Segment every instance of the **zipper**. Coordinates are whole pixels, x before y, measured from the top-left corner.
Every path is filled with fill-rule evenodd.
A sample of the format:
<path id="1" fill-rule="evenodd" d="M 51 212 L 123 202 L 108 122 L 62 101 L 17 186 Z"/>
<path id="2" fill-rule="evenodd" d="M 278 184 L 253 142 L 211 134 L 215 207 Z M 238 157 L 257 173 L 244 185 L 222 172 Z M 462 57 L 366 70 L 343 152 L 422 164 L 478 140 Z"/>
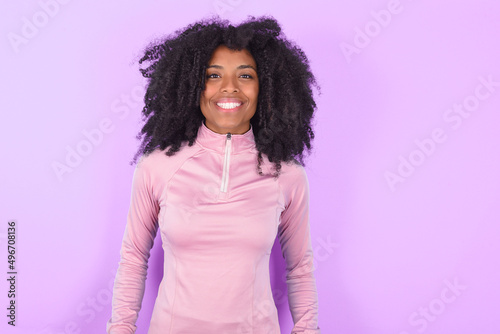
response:
<path id="1" fill-rule="evenodd" d="M 229 173 L 230 158 L 231 150 L 231 133 L 227 133 L 226 137 L 225 148 L 225 152 L 223 165 L 223 169 L 221 185 L 220 191 L 225 193 L 227 192 Z"/>

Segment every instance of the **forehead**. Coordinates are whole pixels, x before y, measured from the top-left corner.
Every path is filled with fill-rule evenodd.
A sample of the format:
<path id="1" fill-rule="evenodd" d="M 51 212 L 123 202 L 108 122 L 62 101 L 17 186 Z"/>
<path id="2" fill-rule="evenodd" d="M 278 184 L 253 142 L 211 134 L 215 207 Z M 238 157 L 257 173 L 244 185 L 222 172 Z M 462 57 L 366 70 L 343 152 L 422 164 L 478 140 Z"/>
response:
<path id="1" fill-rule="evenodd" d="M 229 65 L 235 65 L 237 66 L 243 64 L 251 65 L 255 67 L 256 65 L 255 61 L 253 57 L 250 52 L 246 49 L 238 50 L 234 50 L 230 49 L 224 45 L 219 45 L 213 52 L 210 60 L 208 65 L 215 65 L 213 64 L 222 65 L 224 64 Z"/>

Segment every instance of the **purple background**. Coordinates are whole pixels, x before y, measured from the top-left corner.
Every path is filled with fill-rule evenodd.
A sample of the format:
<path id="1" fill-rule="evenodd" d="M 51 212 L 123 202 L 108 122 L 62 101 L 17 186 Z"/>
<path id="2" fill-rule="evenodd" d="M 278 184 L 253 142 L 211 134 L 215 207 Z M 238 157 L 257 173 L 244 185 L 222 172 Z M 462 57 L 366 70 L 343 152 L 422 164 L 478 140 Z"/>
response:
<path id="1" fill-rule="evenodd" d="M 110 296 L 129 204 L 133 167 L 128 164 L 140 143 L 134 139 L 141 126 L 140 115 L 144 81 L 136 62 L 148 41 L 217 12 L 236 24 L 250 15 L 272 14 L 281 24 L 286 35 L 304 49 L 323 92 L 317 99 L 315 150 L 307 164 L 311 195 L 311 235 L 314 248 L 322 334 L 499 333 L 500 283 L 499 255 L 500 140 L 500 1 L 330 1 L 210 0 L 129 2 L 123 1 L 2 1 L 0 11 L 1 33 L 1 138 L 0 259 L 7 277 L 6 233 L 8 220 L 17 221 L 17 327 L 7 326 L 7 281 L 0 282 L 1 333 L 103 333 L 111 311 Z M 151 257 L 146 292 L 138 322 L 138 334 L 146 333 L 161 275 L 162 256 L 160 242 L 156 242 Z M 283 333 L 289 333 L 292 326 L 282 276 L 285 268 L 276 242 L 272 258 L 273 285 Z M 71 171 L 58 176 L 53 165 L 65 163 L 71 150 L 83 151 L 81 161 L 73 160 Z M 94 133 L 94 144 L 84 134 Z"/>

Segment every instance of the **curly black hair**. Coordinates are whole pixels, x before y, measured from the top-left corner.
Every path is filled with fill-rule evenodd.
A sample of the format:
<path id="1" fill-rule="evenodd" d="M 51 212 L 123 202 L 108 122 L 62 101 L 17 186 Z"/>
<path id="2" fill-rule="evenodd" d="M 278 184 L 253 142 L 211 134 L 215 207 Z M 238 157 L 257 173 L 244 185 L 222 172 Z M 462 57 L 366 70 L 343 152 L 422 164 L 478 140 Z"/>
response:
<path id="1" fill-rule="evenodd" d="M 158 148 L 164 150 L 169 147 L 165 154 L 172 157 L 186 141 L 190 147 L 194 144 L 199 126 L 204 119 L 200 106 L 200 96 L 204 90 L 206 68 L 213 52 L 220 44 L 234 50 L 248 49 L 256 63 L 259 82 L 259 91 L 256 112 L 250 121 L 254 132 L 257 151 L 257 172 L 263 176 L 261 166 L 264 154 L 274 166 L 274 176 L 278 178 L 281 168 L 281 163 L 293 161 L 304 165 L 304 151 L 310 152 L 314 134 L 311 123 L 316 106 L 313 96 L 312 88 L 320 89 L 310 69 L 308 59 L 302 50 L 292 42 L 285 38 L 278 22 L 272 17 L 264 16 L 257 19 L 251 15 L 247 20 L 236 26 L 218 17 L 209 18 L 189 25 L 147 46 L 143 57 L 139 61 L 139 65 L 148 60 L 148 67 L 139 70 L 148 81 L 142 113 L 142 120 L 146 122 L 136 138 L 140 140 L 143 135 L 146 135 L 131 163 L 135 163 L 140 155 L 146 155 Z"/>

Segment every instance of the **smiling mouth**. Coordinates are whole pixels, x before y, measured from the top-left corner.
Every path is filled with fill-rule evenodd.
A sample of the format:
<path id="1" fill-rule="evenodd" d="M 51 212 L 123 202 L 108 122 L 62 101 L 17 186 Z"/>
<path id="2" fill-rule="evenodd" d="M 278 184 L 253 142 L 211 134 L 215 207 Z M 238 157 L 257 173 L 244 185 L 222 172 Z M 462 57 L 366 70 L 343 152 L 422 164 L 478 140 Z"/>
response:
<path id="1" fill-rule="evenodd" d="M 217 105 L 217 106 L 225 110 L 230 110 L 235 109 L 241 106 L 242 104 L 241 102 L 235 103 L 237 102 L 220 102 L 215 104 Z"/>
<path id="2" fill-rule="evenodd" d="M 221 101 L 216 103 L 215 102 L 217 109 L 221 112 L 235 112 L 240 109 L 240 107 L 244 104 L 240 101 Z"/>

